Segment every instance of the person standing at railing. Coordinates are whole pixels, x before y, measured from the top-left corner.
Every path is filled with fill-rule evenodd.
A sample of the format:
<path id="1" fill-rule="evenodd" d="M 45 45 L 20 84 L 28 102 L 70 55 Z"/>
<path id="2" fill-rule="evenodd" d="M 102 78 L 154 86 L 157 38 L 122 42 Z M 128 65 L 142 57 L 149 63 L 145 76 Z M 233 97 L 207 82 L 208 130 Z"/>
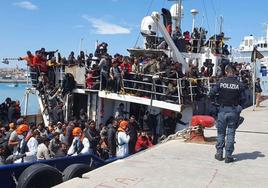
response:
<path id="1" fill-rule="evenodd" d="M 51 58 L 51 59 L 47 61 L 48 71 L 48 78 L 53 87 L 55 86 L 55 81 L 56 77 L 55 72 L 55 68 L 59 65 L 56 61 L 56 57 L 55 57 Z"/>
<path id="2" fill-rule="evenodd" d="M 78 65 L 81 67 L 85 66 L 86 62 L 86 59 L 84 51 L 80 51 L 80 53 L 77 58 Z"/>
<path id="3" fill-rule="evenodd" d="M 118 61 L 115 59 L 113 59 L 112 63 L 112 67 L 110 69 L 109 74 L 111 81 L 112 86 L 114 93 L 119 93 L 119 92 L 121 88 L 121 71 L 119 67 Z"/>
<path id="4" fill-rule="evenodd" d="M 42 62 L 42 56 L 40 52 L 41 51 L 37 51 L 36 50 L 35 55 L 33 59 L 33 63 L 35 67 L 36 73 L 36 78 L 37 78 L 36 82 L 37 80 L 36 84 L 38 84 L 39 80 L 38 82 L 38 79 L 40 75 L 41 70 L 40 72 L 40 66 Z"/>
<path id="5" fill-rule="evenodd" d="M 68 60 L 68 66 L 74 66 L 75 65 L 77 61 L 74 55 L 74 53 L 72 50 L 68 57 L 67 62 Z"/>
<path id="6" fill-rule="evenodd" d="M 35 63 L 34 62 L 34 58 L 35 56 L 30 52 L 32 51 L 27 51 L 27 56 L 21 57 L 19 57 L 19 60 L 25 60 L 27 62 L 27 66 L 29 66 L 29 70 L 32 83 L 33 86 L 35 87 L 37 83 L 37 68 Z"/>
<path id="7" fill-rule="evenodd" d="M 174 101 L 174 102 L 178 99 L 174 96 L 178 93 L 177 87 L 177 83 L 176 82 L 178 81 L 174 80 L 170 80 L 167 87 L 166 94 L 166 99 L 169 100 Z"/>
<path id="8" fill-rule="evenodd" d="M 94 84 L 93 76 L 93 72 L 94 71 L 90 70 L 87 75 L 86 80 L 86 88 L 91 89 L 93 88 Z"/>
<path id="9" fill-rule="evenodd" d="M 110 63 L 110 59 L 106 56 L 108 55 L 102 55 L 100 61 L 99 65 L 101 80 L 101 88 L 102 90 L 106 90 L 108 82 L 109 76 L 108 72 L 109 74 Z"/>
<path id="10" fill-rule="evenodd" d="M 142 67 L 140 63 L 139 59 L 135 58 L 134 57 L 132 65 L 131 70 L 133 74 L 132 79 L 136 81 L 140 81 L 142 80 L 141 75 L 142 71 Z M 133 83 L 133 88 L 137 89 L 138 88 L 139 88 L 137 83 Z"/>
<path id="11" fill-rule="evenodd" d="M 129 80 L 130 78 L 130 74 L 129 74 L 132 70 L 131 64 L 129 62 L 129 58 L 125 56 L 124 56 L 122 60 L 123 61 L 121 65 L 120 64 L 120 68 L 122 75 L 123 78 Z M 126 87 L 130 87 L 131 85 L 131 83 L 127 81 L 125 83 L 124 81 L 124 86 Z"/>

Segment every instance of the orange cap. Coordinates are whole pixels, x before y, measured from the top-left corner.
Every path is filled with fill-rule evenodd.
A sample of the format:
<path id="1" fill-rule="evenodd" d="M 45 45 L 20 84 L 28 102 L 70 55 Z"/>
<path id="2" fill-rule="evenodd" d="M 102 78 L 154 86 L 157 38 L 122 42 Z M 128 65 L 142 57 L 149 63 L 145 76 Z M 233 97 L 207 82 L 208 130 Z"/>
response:
<path id="1" fill-rule="evenodd" d="M 72 132 L 73 136 L 78 136 L 81 132 L 82 134 L 82 132 L 81 128 L 77 127 L 75 127 Z"/>
<path id="2" fill-rule="evenodd" d="M 21 124 L 16 130 L 17 134 L 21 135 L 22 134 L 25 132 L 28 132 L 29 130 L 29 126 L 25 124 Z"/>
<path id="3" fill-rule="evenodd" d="M 120 122 L 119 127 L 123 129 L 127 129 L 126 128 L 128 124 L 128 121 L 123 120 L 123 121 Z"/>

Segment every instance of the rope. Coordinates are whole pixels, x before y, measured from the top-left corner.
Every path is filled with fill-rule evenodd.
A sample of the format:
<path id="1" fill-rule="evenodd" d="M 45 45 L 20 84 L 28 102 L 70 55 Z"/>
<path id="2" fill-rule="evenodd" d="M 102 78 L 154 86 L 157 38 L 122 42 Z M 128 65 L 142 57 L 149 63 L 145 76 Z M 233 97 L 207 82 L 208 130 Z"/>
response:
<path id="1" fill-rule="evenodd" d="M 178 131 L 174 134 L 170 135 L 166 138 L 163 140 L 159 142 L 161 143 L 166 143 L 167 141 L 174 140 L 178 138 L 186 139 L 189 134 L 191 130 L 191 128 L 189 127 L 187 128 L 186 128 L 182 130 Z"/>

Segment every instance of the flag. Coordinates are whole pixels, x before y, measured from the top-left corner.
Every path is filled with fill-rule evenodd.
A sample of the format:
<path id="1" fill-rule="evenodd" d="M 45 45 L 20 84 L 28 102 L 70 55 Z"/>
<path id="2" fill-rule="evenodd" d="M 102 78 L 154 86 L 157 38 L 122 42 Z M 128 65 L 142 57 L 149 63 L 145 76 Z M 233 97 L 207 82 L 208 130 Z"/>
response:
<path id="1" fill-rule="evenodd" d="M 261 59 L 265 57 L 258 51 L 256 47 L 255 46 L 252 52 L 251 58 L 251 62 L 256 62 L 256 59 Z"/>

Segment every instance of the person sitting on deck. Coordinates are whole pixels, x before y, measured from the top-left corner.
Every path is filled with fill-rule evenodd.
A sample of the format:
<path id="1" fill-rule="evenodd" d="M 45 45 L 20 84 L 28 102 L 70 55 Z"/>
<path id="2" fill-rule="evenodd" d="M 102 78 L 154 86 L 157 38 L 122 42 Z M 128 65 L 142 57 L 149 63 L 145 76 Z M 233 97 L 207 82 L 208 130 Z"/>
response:
<path id="1" fill-rule="evenodd" d="M 43 138 L 42 140 L 41 138 L 41 143 L 38 145 L 37 150 L 37 160 L 49 160 L 51 158 L 49 152 L 48 146 L 50 141 L 48 138 Z"/>
<path id="2" fill-rule="evenodd" d="M 153 146 L 153 145 L 147 135 L 146 132 L 142 131 L 144 132 L 141 132 L 141 134 L 138 138 L 135 146 L 135 151 L 138 152 L 146 149 Z"/>
<path id="3" fill-rule="evenodd" d="M 36 156 L 38 144 L 38 142 L 36 138 L 39 136 L 38 131 L 34 131 L 31 138 L 26 143 L 25 137 L 27 134 L 29 130 L 29 126 L 25 124 L 21 124 L 16 130 L 17 133 L 20 140 L 19 141 L 18 149 L 17 150 L 17 155 L 21 154 L 24 155 L 24 158 L 20 159 L 15 161 L 15 163 L 27 162 L 31 162 L 36 161 Z"/>
<path id="4" fill-rule="evenodd" d="M 55 157 L 58 153 L 61 147 L 60 134 L 59 132 L 55 132 L 53 135 L 54 138 L 51 140 L 50 141 L 49 146 L 48 144 L 49 151 L 52 157 Z"/>

